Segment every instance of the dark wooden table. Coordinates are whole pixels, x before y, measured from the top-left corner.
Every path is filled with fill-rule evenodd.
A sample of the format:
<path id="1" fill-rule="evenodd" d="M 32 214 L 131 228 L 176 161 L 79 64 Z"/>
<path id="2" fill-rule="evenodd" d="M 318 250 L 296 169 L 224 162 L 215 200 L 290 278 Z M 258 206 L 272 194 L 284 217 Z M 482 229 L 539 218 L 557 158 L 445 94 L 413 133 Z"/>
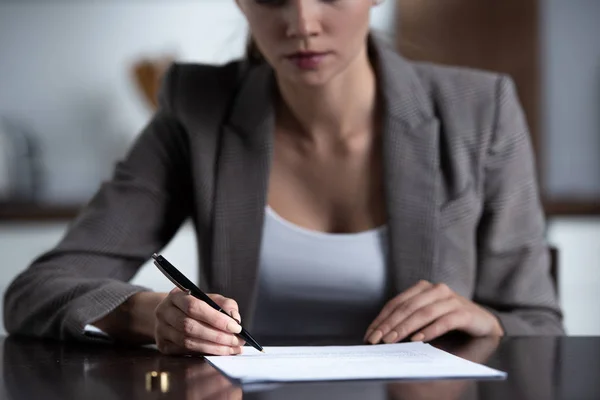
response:
<path id="1" fill-rule="evenodd" d="M 507 380 L 475 381 L 471 380 L 383 382 L 370 381 L 350 382 L 329 382 L 240 387 L 226 379 L 198 357 L 174 357 L 164 356 L 150 348 L 132 348 L 107 345 L 86 345 L 10 337 L 2 338 L 2 381 L 0 387 L 0 397 L 10 399 L 209 399 L 381 399 L 399 400 L 410 399 L 526 399 L 539 400 L 562 399 L 600 399 L 600 338 L 571 337 L 557 338 L 546 337 L 532 338 L 482 339 L 470 340 L 455 338 L 433 344 L 457 355 L 508 372 Z M 160 385 L 148 390 L 146 384 L 146 373 L 151 371 L 168 371 L 168 391 L 161 393 Z"/>

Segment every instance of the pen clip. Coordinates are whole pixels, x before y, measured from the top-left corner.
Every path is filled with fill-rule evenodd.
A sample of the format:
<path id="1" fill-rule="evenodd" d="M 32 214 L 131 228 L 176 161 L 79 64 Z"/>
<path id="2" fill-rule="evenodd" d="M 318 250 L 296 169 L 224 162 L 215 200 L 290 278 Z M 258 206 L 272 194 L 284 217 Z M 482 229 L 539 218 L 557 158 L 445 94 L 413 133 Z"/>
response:
<path id="1" fill-rule="evenodd" d="M 155 260 L 154 263 L 157 268 L 177 287 L 181 290 L 189 295 L 191 292 L 189 288 L 185 288 L 182 284 L 176 281 L 170 274 L 165 271 L 159 263 Z"/>

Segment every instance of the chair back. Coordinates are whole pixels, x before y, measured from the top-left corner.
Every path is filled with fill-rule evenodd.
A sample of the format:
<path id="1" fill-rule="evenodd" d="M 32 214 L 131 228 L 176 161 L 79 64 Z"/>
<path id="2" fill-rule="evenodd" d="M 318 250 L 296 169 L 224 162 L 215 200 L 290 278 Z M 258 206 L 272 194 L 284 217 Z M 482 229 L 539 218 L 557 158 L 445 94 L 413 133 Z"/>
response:
<path id="1" fill-rule="evenodd" d="M 550 273 L 555 290 L 558 295 L 559 283 L 559 252 L 557 248 L 553 246 L 549 246 L 550 260 Z"/>

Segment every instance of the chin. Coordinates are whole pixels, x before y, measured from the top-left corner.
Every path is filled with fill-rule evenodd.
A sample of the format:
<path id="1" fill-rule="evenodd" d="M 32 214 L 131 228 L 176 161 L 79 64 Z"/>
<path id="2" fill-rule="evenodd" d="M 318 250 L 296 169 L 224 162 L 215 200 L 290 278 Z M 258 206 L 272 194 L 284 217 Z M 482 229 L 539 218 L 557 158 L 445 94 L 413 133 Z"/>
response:
<path id="1" fill-rule="evenodd" d="M 308 87 L 320 87 L 325 85 L 331 81 L 331 74 L 318 73 L 316 74 L 309 74 L 305 73 L 303 74 L 296 74 L 292 76 L 287 77 L 290 81 L 297 85 L 302 85 Z"/>
<path id="2" fill-rule="evenodd" d="M 299 85 L 317 88 L 325 85 L 334 79 L 338 75 L 338 71 L 330 66 L 324 66 L 314 69 L 305 70 L 288 65 L 286 65 L 278 71 L 278 75 L 288 81 L 295 85 Z"/>

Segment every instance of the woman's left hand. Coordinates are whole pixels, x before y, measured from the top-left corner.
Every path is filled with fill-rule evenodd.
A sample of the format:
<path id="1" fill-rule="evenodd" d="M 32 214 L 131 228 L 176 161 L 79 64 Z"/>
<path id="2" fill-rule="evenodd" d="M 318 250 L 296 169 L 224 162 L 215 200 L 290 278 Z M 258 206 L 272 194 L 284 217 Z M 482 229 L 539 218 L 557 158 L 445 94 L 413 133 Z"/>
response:
<path id="1" fill-rule="evenodd" d="M 410 337 L 411 341 L 429 341 L 451 331 L 458 330 L 476 337 L 483 336 L 502 336 L 504 333 L 498 319 L 490 312 L 470 300 L 456 294 L 445 284 L 435 284 L 425 281 L 421 281 L 414 286 L 390 300 L 369 327 L 365 336 L 365 341 L 375 344 L 381 341 L 385 343 L 394 343 Z"/>

